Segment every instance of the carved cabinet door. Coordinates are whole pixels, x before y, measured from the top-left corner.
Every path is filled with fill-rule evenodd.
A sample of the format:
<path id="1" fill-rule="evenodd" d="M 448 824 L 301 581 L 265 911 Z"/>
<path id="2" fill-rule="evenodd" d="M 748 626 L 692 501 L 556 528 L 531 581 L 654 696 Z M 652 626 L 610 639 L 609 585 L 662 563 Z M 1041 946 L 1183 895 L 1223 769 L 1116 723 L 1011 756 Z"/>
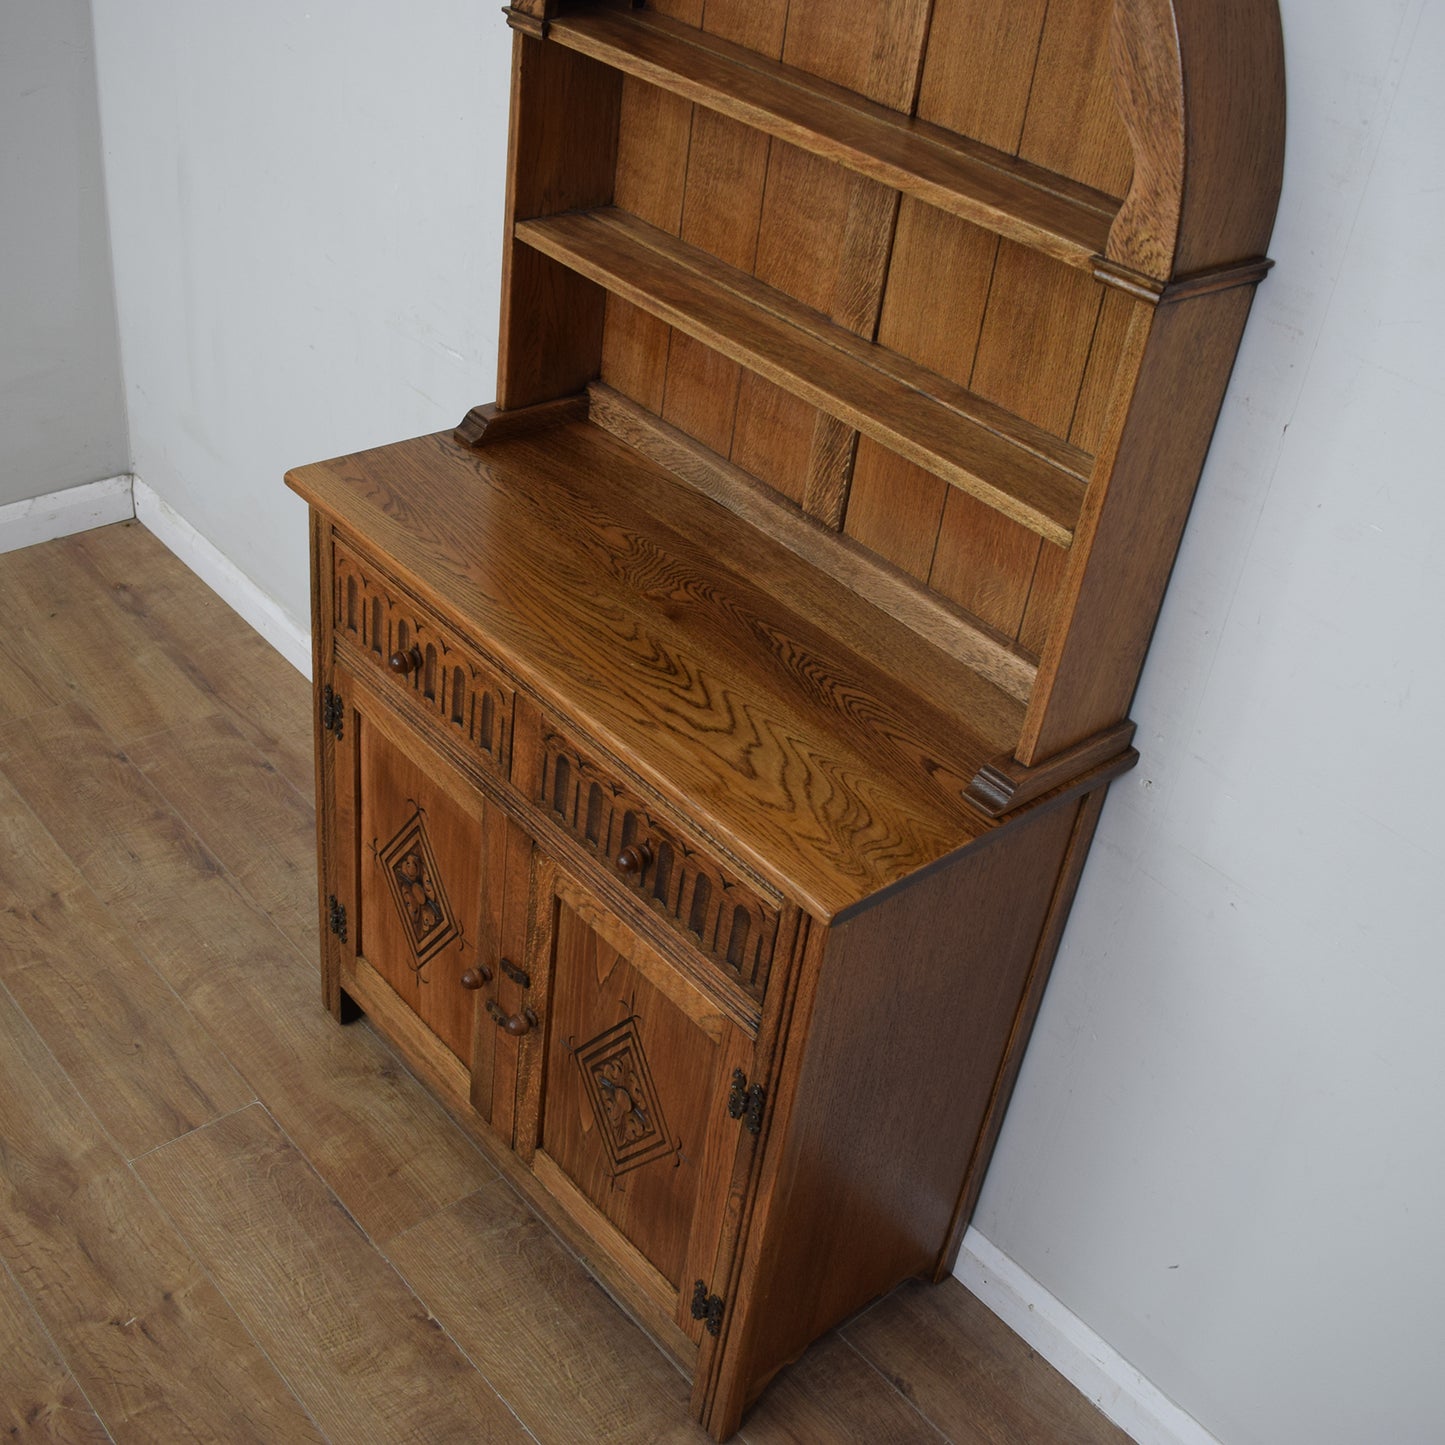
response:
<path id="1" fill-rule="evenodd" d="M 697 1282 L 706 1296 L 722 1288 L 718 1278 L 727 1265 L 720 1252 L 729 1194 L 750 1135 L 745 1120 L 728 1108 L 734 1070 L 747 1070 L 753 1050 L 749 1037 L 706 994 L 551 860 L 539 856 L 536 883 L 537 914 L 533 931 L 533 968 L 546 1052 L 523 1087 L 526 1128 L 518 1129 L 518 1148 L 553 1193 L 635 1278 L 659 1307 L 691 1340 L 699 1341 L 707 1316 L 693 1314 Z"/>
<path id="2" fill-rule="evenodd" d="M 457 1080 L 481 1115 L 511 1143 L 517 1055 L 515 1039 L 497 1026 L 514 962 L 524 955 L 531 841 L 444 760 L 338 668 L 337 691 L 353 702 L 344 747 L 340 748 L 335 789 L 339 874 L 350 875 L 352 971 L 374 992 L 378 978 L 428 1030 L 434 1071 Z"/>

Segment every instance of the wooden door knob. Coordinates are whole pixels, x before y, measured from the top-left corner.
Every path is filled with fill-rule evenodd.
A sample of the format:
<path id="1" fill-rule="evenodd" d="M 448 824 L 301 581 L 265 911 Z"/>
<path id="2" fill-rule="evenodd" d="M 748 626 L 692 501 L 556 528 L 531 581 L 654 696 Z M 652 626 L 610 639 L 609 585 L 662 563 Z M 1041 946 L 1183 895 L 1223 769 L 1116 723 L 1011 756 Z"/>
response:
<path id="1" fill-rule="evenodd" d="M 526 1007 L 516 1014 L 508 1015 L 493 1000 L 487 1004 L 487 1010 L 497 1023 L 498 1027 L 514 1037 L 522 1037 L 538 1024 L 538 1017 L 530 1007 Z"/>
<path id="2" fill-rule="evenodd" d="M 388 660 L 388 668 L 399 675 L 405 675 L 420 668 L 423 659 L 419 648 L 414 645 L 409 649 L 405 651 L 399 650 L 391 654 Z"/>
<path id="3" fill-rule="evenodd" d="M 650 843 L 645 841 L 624 847 L 617 856 L 616 864 L 621 872 L 631 875 L 640 875 L 653 860 L 653 851 Z"/>
<path id="4" fill-rule="evenodd" d="M 483 964 L 470 967 L 461 975 L 460 982 L 462 987 L 469 990 L 478 990 L 493 979 L 493 969 Z"/>

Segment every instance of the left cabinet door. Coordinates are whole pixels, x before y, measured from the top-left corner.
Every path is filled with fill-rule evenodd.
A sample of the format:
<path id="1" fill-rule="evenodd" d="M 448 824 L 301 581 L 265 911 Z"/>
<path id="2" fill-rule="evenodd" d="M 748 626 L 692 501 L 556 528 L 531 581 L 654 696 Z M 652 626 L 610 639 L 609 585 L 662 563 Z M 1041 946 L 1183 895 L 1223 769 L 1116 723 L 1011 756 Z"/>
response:
<path id="1" fill-rule="evenodd" d="M 509 957 L 521 957 L 525 944 L 531 844 L 527 836 L 389 707 L 376 700 L 345 668 L 336 667 L 330 683 L 340 735 L 332 731 L 323 823 L 324 921 L 340 987 L 387 1032 L 393 1035 L 449 1095 L 468 1102 L 510 1144 L 513 1121 L 516 1068 L 515 1049 L 487 1015 L 489 1004 L 495 1011 L 501 974 Z M 331 897 L 345 910 L 340 932 Z"/>

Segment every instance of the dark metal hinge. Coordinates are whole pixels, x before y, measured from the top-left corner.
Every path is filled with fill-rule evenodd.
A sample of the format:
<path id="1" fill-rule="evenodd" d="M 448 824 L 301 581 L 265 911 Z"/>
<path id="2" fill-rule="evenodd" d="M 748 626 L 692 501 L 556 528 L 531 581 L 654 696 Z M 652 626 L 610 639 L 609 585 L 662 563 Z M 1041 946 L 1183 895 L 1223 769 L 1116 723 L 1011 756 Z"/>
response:
<path id="1" fill-rule="evenodd" d="M 328 895 L 328 929 L 343 942 L 347 942 L 347 912 L 345 906 L 341 904 L 335 895 Z"/>
<path id="2" fill-rule="evenodd" d="M 728 1112 L 733 1119 L 743 1119 L 747 1131 L 755 1135 L 760 1133 L 766 1094 L 764 1087 L 756 1083 L 749 1087 L 746 1076 L 741 1069 L 734 1069 L 728 1101 Z"/>
<path id="3" fill-rule="evenodd" d="M 340 694 L 328 685 L 324 688 L 321 715 L 323 730 L 333 733 L 338 741 L 342 739 L 344 726 L 344 702 Z"/>
<path id="4" fill-rule="evenodd" d="M 704 1321 L 707 1331 L 715 1336 L 720 1335 L 724 1302 L 718 1295 L 708 1295 L 705 1282 L 699 1279 L 695 1284 L 691 1305 L 691 1312 L 693 1319 Z"/>

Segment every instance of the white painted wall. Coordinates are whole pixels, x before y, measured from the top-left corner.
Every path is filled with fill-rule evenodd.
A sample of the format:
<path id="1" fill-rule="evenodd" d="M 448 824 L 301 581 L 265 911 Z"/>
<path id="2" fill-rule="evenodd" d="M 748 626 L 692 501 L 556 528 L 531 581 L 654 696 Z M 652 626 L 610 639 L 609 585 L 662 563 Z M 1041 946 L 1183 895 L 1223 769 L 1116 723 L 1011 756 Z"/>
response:
<path id="1" fill-rule="evenodd" d="M 1445 0 L 1283 0 L 1291 92 L 1288 181 L 1273 253 L 1281 263 L 1260 297 L 1136 709 L 1145 761 L 1112 798 L 977 1217 L 981 1231 L 1228 1445 L 1420 1445 L 1445 1439 L 1435 1368 L 1444 1291 L 1445 1067 L 1439 831 L 1442 583 L 1429 562 L 1445 544 L 1445 489 L 1436 441 L 1445 283 L 1434 253 L 1445 233 L 1439 150 L 1444 130 Z M 96 0 L 102 107 L 136 470 L 160 495 L 298 617 L 305 609 L 303 513 L 278 480 L 287 465 L 451 424 L 492 388 L 507 37 L 494 8 L 452 0 L 223 4 L 215 0 Z"/>
<path id="2" fill-rule="evenodd" d="M 0 5 L 0 506 L 123 473 L 129 462 L 101 166 L 89 0 L 4 0 Z"/>
<path id="3" fill-rule="evenodd" d="M 1228 1445 L 1440 1445 L 1445 1414 L 1438 1378 L 1445 1290 L 1445 1043 L 1445 861 L 1440 842 L 1445 796 L 1436 759 L 1445 718 L 1444 474 L 1438 433 L 1445 410 L 1445 279 L 1438 252 L 1445 237 L 1445 4 L 1438 0 L 1282 0 L 1291 98 L 1286 188 L 1272 251 L 1279 267 L 1261 289 L 1135 709 L 1144 761 L 1113 793 L 975 1222 L 979 1229 Z"/>
<path id="4" fill-rule="evenodd" d="M 305 508 L 281 484 L 287 467 L 454 424 L 493 393 L 509 45 L 497 7 L 468 0 L 247 0 L 94 0 L 103 128 L 135 473 L 298 621 L 309 613 Z"/>

